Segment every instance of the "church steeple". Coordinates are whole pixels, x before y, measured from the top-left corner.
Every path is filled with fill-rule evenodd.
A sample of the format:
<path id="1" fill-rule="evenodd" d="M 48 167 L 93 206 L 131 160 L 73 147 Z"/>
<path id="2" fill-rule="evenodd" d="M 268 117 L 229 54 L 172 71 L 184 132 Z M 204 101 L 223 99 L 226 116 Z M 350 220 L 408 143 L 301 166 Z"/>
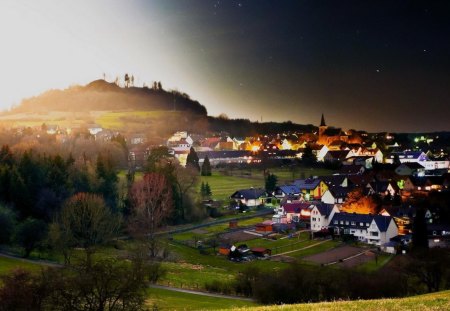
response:
<path id="1" fill-rule="evenodd" d="M 324 117 L 324 114 L 322 113 L 320 126 L 322 127 L 323 125 L 325 128 L 326 125 Z"/>

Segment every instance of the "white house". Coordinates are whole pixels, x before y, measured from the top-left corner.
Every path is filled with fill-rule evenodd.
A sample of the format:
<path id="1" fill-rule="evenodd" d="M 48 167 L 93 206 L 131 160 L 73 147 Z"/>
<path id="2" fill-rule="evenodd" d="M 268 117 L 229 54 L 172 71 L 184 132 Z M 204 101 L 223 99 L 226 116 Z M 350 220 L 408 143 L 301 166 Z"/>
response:
<path id="1" fill-rule="evenodd" d="M 331 220 L 336 213 L 339 213 L 339 210 L 336 205 L 333 205 L 321 203 L 314 206 L 311 212 L 310 221 L 311 227 L 311 231 L 315 232 L 323 230 L 328 228 Z"/>
<path id="2" fill-rule="evenodd" d="M 237 202 L 238 204 L 241 203 L 249 207 L 252 207 L 264 204 L 267 194 L 265 190 L 263 189 L 252 188 L 250 189 L 245 189 L 239 190 L 234 193 L 229 197 Z"/>
<path id="3" fill-rule="evenodd" d="M 406 151 L 402 152 L 396 152 L 392 153 L 386 157 L 385 162 L 389 164 L 393 164 L 396 156 L 398 156 L 398 160 L 402 163 L 413 162 L 418 162 L 427 161 L 428 159 L 427 155 L 424 152 L 420 151 Z"/>
<path id="4" fill-rule="evenodd" d="M 321 201 L 326 204 L 340 204 L 344 203 L 345 200 L 349 191 L 349 188 L 340 186 L 336 186 L 334 187 L 329 187 L 327 191 L 325 192 L 321 198 Z"/>
<path id="5" fill-rule="evenodd" d="M 424 176 L 425 174 L 425 167 L 421 164 L 418 162 L 407 162 L 400 164 L 395 170 L 396 174 L 402 176 Z"/>
<path id="6" fill-rule="evenodd" d="M 335 213 L 329 226 L 334 228 L 335 233 L 339 235 L 346 234 L 352 235 L 359 241 L 380 246 L 390 241 L 390 239 L 398 235 L 398 228 L 392 217 L 380 215 L 361 214 L 351 213 Z"/>

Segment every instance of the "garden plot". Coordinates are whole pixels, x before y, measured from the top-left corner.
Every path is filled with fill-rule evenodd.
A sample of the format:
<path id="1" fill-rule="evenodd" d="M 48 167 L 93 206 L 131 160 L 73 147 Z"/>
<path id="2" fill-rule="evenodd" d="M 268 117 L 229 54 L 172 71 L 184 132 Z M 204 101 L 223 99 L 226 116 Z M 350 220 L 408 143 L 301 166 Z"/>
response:
<path id="1" fill-rule="evenodd" d="M 351 246 L 345 245 L 323 252 L 309 256 L 303 258 L 304 260 L 313 262 L 319 264 L 324 264 L 324 265 L 333 263 L 343 261 L 348 258 L 352 257 L 361 253 L 365 251 L 365 250 L 358 247 Z M 358 264 L 357 261 L 354 261 L 355 265 Z M 351 259 L 349 259 L 350 263 L 351 265 Z"/>

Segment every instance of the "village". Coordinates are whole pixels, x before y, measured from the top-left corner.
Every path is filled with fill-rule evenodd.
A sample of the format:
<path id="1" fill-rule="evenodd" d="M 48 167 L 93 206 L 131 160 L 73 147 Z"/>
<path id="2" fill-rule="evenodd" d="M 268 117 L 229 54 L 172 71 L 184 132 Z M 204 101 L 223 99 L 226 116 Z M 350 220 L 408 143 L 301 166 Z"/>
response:
<path id="1" fill-rule="evenodd" d="M 426 231 L 419 234 L 426 235 L 429 247 L 450 247 L 450 224 L 437 205 L 428 204 L 427 197 L 436 193 L 447 192 L 450 184 L 449 161 L 444 152 L 402 148 L 390 134 L 385 134 L 384 141 L 392 144 L 384 147 L 388 152 L 383 153 L 374 141 L 370 144 L 367 133 L 347 132 L 327 127 L 323 114 L 317 135 L 305 134 L 295 140 L 276 136 L 263 136 L 243 139 L 216 137 L 202 139 L 184 132 L 178 132 L 168 139 L 167 145 L 181 163 L 185 163 L 192 146 L 198 156 L 200 165 L 207 161 L 212 167 L 221 168 L 226 174 L 228 166 L 235 166 L 244 178 L 253 173 L 242 173 L 244 167 L 270 160 L 276 163 L 292 163 L 293 159 L 305 160 L 309 151 L 316 161 L 334 169 L 330 175 L 305 177 L 290 180 L 286 179 L 270 189 L 259 187 L 240 189 L 228 194 L 231 201 L 228 207 L 244 213 L 253 211 L 270 213 L 257 222 L 240 228 L 238 219 L 231 221 L 221 234 L 216 234 L 211 244 L 211 233 L 200 230 L 193 234 L 195 238 L 183 234 L 182 241 L 201 248 L 213 245 L 215 250 L 218 245 L 218 253 L 226 256 L 233 261 L 247 261 L 256 259 L 293 260 L 300 258 L 324 264 L 333 264 L 346 262 L 346 266 L 354 266 L 372 260 L 380 254 L 404 254 L 410 251 L 414 230 L 414 220 L 419 213 L 426 224 Z M 315 243 L 310 241 L 329 244 L 322 245 L 317 253 L 314 252 Z M 216 204 L 213 194 L 206 202 L 209 206 Z M 415 143 L 434 140 L 422 137 L 414 139 Z M 301 255 L 306 248 L 311 255 L 306 257 Z M 345 240 L 345 246 L 336 243 Z M 201 180 L 208 181 L 206 176 Z"/>

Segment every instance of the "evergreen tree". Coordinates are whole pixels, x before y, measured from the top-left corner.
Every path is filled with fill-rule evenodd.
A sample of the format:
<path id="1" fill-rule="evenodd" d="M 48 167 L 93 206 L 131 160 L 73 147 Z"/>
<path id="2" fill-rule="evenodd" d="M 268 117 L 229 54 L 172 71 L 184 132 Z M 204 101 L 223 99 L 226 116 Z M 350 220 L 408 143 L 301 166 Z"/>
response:
<path id="1" fill-rule="evenodd" d="M 205 191 L 205 183 L 203 182 L 202 181 L 201 186 L 200 193 L 202 198 L 204 198 L 206 196 Z"/>
<path id="2" fill-rule="evenodd" d="M 412 238 L 412 244 L 414 249 L 427 249 L 428 247 L 427 226 L 425 216 L 425 208 L 421 207 L 417 209 L 416 215 L 414 218 Z"/>
<path id="3" fill-rule="evenodd" d="M 192 147 L 191 146 L 190 151 L 187 157 L 186 163 L 186 167 L 190 166 L 191 167 L 195 168 L 198 171 L 200 171 L 199 160 L 198 156 L 194 148 Z"/>
<path id="4" fill-rule="evenodd" d="M 312 165 L 316 163 L 317 161 L 317 159 L 313 152 L 312 148 L 310 146 L 306 146 L 303 152 L 302 158 L 302 162 L 307 165 Z"/>
<path id="5" fill-rule="evenodd" d="M 210 158 L 206 155 L 204 159 L 204 161 L 201 170 L 201 175 L 204 176 L 211 176 L 211 167 L 209 159 Z"/>
<path id="6" fill-rule="evenodd" d="M 401 162 L 398 154 L 396 154 L 398 153 L 394 154 L 393 160 L 393 164 L 396 165 L 401 165 Z"/>
<path id="7" fill-rule="evenodd" d="M 99 154 L 97 158 L 97 166 L 96 170 L 97 176 L 99 183 L 98 188 L 98 192 L 102 194 L 105 201 L 109 207 L 113 210 L 117 207 L 117 203 L 118 193 L 117 186 L 118 178 L 114 169 L 110 153 L 106 156 Z"/>
<path id="8" fill-rule="evenodd" d="M 276 175 L 272 174 L 269 173 L 266 178 L 265 181 L 265 187 L 266 191 L 270 194 L 274 192 L 277 184 L 278 179 Z"/>
<path id="9" fill-rule="evenodd" d="M 208 181 L 205 185 L 205 194 L 208 198 L 209 197 L 212 195 L 212 192 L 209 184 Z"/>

